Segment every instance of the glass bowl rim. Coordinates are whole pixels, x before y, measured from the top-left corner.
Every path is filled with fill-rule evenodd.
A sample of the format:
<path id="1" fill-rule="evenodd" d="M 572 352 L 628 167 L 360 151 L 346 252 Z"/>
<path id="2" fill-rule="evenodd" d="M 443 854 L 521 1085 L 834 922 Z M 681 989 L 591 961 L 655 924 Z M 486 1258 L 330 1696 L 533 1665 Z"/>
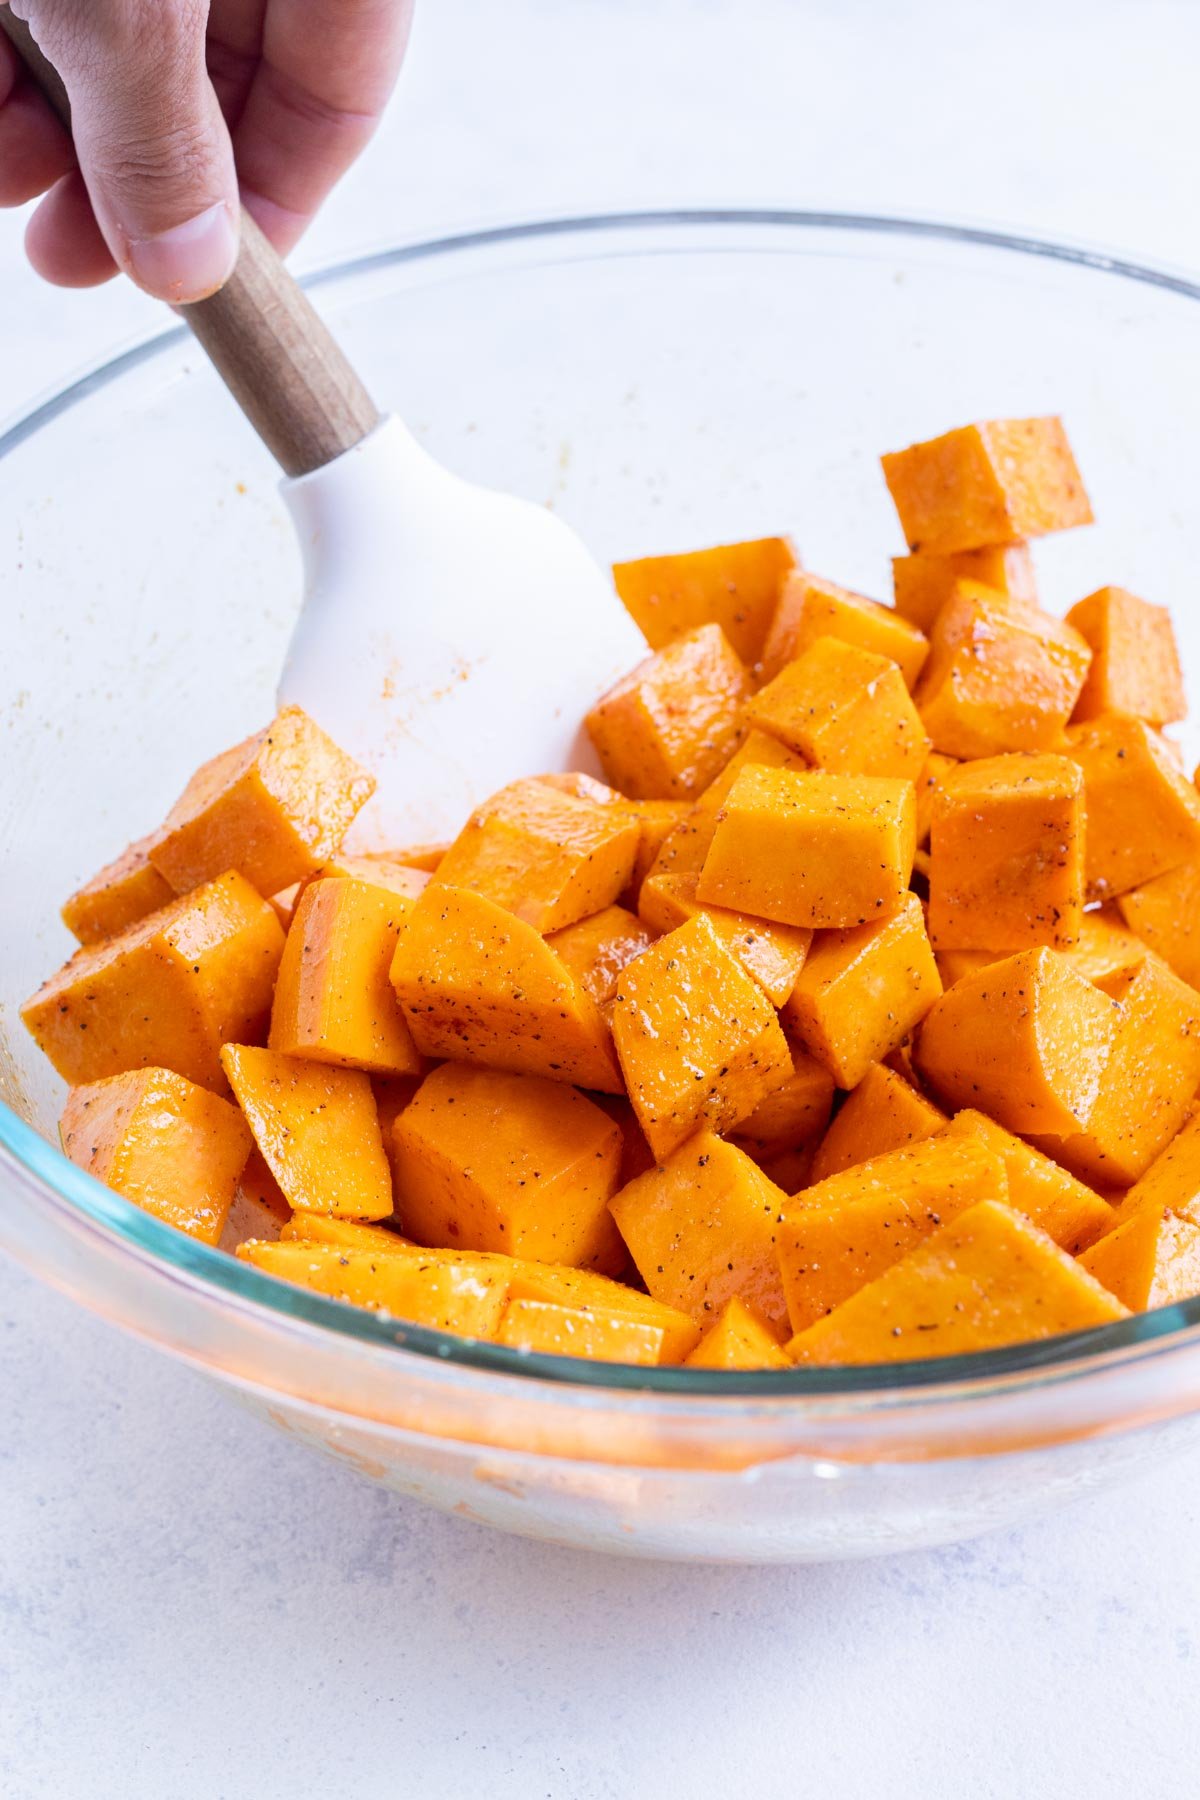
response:
<path id="1" fill-rule="evenodd" d="M 584 1390 L 622 1390 L 674 1401 L 739 1397 L 781 1401 L 958 1398 L 1081 1378 L 1135 1349 L 1164 1354 L 1195 1342 L 1200 1326 L 1200 1297 L 1133 1316 L 1116 1324 L 990 1351 L 876 1365 L 742 1372 L 602 1363 L 516 1351 L 378 1315 L 279 1280 L 154 1218 L 98 1182 L 0 1099 L 0 1170 L 32 1177 L 45 1200 L 167 1277 L 183 1277 L 264 1314 L 394 1352 L 398 1348 L 458 1369 Z M 1141 261 L 1092 245 L 931 217 L 774 207 L 718 206 L 614 211 L 520 220 L 408 241 L 335 262 L 304 276 L 304 285 L 315 290 L 406 264 L 523 243 L 596 237 L 606 233 L 740 227 L 855 233 L 958 244 L 1072 265 L 1200 300 L 1200 281 L 1181 271 Z M 74 376 L 20 412 L 0 432 L 0 461 L 76 405 L 190 336 L 185 325 L 152 331 Z"/>

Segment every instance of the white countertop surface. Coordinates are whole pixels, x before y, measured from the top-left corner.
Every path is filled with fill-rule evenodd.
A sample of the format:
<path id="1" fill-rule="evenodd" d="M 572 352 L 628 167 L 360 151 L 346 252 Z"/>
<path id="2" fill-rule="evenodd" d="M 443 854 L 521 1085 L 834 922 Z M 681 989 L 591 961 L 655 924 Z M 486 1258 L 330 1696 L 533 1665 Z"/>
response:
<path id="1" fill-rule="evenodd" d="M 0 1794 L 7 1800 L 352 1800 L 383 1791 L 433 1800 L 639 1800 L 682 1792 L 917 1800 L 1172 1796 L 1196 1791 L 1200 1737 L 1200 1454 L 1019 1532 L 876 1564 L 783 1571 L 620 1563 L 511 1540 L 390 1497 L 274 1435 L 194 1377 L 0 1263 Z M 601 207 L 726 200 L 957 215 L 1115 244 L 1149 257 L 1200 268 L 1196 81 L 1200 66 L 1200 7 L 1187 0 L 1008 0 L 1002 8 L 909 0 L 422 0 L 408 75 L 378 142 L 312 233 L 302 264 L 448 225 Z M 21 266 L 19 220 L 0 215 L 0 404 L 7 412 L 154 322 L 152 308 L 126 289 L 55 295 Z"/>

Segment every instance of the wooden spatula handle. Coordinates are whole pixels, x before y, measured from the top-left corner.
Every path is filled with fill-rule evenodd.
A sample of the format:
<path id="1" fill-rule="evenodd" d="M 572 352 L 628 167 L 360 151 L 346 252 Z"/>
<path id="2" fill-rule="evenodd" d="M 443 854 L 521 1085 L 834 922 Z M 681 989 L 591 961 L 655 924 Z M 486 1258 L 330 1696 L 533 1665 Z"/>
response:
<path id="1" fill-rule="evenodd" d="M 311 473 L 361 441 L 379 423 L 380 415 L 364 385 L 300 287 L 248 213 L 242 210 L 240 253 L 233 273 L 219 292 L 208 299 L 178 308 L 256 432 L 290 477 Z M 66 127 L 70 127 L 70 103 L 62 80 L 38 47 L 26 25 L 0 4 L 0 27 L 13 43 L 26 68 Z"/>

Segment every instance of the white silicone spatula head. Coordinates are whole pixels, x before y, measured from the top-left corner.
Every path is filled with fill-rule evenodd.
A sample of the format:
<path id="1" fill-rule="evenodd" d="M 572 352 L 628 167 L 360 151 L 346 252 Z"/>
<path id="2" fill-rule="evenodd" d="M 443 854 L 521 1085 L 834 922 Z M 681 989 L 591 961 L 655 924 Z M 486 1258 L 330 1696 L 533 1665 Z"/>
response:
<path id="1" fill-rule="evenodd" d="M 240 257 L 232 277 L 213 298 L 179 309 L 254 428 L 285 471 L 284 492 L 300 535 L 307 589 L 280 683 L 279 701 L 301 704 L 325 731 L 375 773 L 379 789 L 360 826 L 380 843 L 449 834 L 477 801 L 518 775 L 593 764 L 579 725 L 591 703 L 646 650 L 644 641 L 580 540 L 556 517 L 530 503 L 469 484 L 434 462 L 396 419 L 383 417 L 309 301 L 247 214 L 243 214 Z M 66 124 L 70 109 L 63 87 L 22 24 L 3 7 L 0 22 Z"/>

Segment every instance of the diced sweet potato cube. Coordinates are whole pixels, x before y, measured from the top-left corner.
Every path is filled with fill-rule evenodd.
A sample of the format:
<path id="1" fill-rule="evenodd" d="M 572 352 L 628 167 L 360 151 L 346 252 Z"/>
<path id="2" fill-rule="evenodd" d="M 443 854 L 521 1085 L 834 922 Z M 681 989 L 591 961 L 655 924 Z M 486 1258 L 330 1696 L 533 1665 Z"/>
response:
<path id="1" fill-rule="evenodd" d="M 1139 941 L 1165 960 L 1178 976 L 1191 986 L 1200 988 L 1200 857 L 1196 857 L 1121 894 L 1116 903 L 1122 918 Z"/>
<path id="2" fill-rule="evenodd" d="M 947 756 L 940 752 L 931 751 L 916 781 L 917 846 L 927 846 L 929 842 L 935 798 L 949 773 L 959 766 L 958 759 Z"/>
<path id="3" fill-rule="evenodd" d="M 1016 603 L 976 583 L 961 581 L 933 627 L 930 654 L 914 697 L 924 726 L 937 750 L 959 758 L 987 757 L 1008 751 L 1056 749 L 1083 685 L 1092 656 L 1087 643 L 1074 628 L 1028 605 Z"/>
<path id="4" fill-rule="evenodd" d="M 773 923 L 719 906 L 704 906 L 697 898 L 698 877 L 694 874 L 659 874 L 646 879 L 639 900 L 639 916 L 657 933 L 669 932 L 701 912 L 776 1007 L 782 1006 L 792 991 L 812 941 L 811 930 Z"/>
<path id="5" fill-rule="evenodd" d="M 1006 544 L 1093 521 L 1088 497 L 1060 420 L 1054 417 L 974 423 L 881 458 L 883 469 L 910 551 L 944 554 Z"/>
<path id="6" fill-rule="evenodd" d="M 613 999 L 620 974 L 626 965 L 651 945 L 656 935 L 641 919 L 621 906 L 611 905 L 547 937 L 547 943 L 562 960 L 580 985 L 602 1009 L 607 1007 Z"/>
<path id="7" fill-rule="evenodd" d="M 614 903 L 630 879 L 640 842 L 640 827 L 619 808 L 573 797 L 537 780 L 513 782 L 476 810 L 440 864 L 434 883 L 478 892 L 543 933 L 559 930 Z"/>
<path id="8" fill-rule="evenodd" d="M 1084 913 L 1084 787 L 1081 769 L 1070 758 L 1048 753 L 1007 754 L 965 764 L 945 775 L 933 806 L 929 884 L 929 931 L 936 948 L 1014 950 L 1042 944 L 1063 950 L 1078 940 Z"/>
<path id="9" fill-rule="evenodd" d="M 661 1361 L 670 1364 L 683 1361 L 699 1340 L 700 1329 L 688 1314 L 593 1271 L 498 1257 L 490 1260 L 505 1264 L 511 1300 L 532 1300 L 605 1314 L 647 1325 L 663 1333 Z"/>
<path id="10" fill-rule="evenodd" d="M 1164 1205 L 1144 1204 L 1122 1216 L 1120 1222 L 1081 1255 L 1079 1264 L 1132 1311 L 1141 1311 L 1172 1304 L 1200 1295 L 1200 1224 Z"/>
<path id="11" fill-rule="evenodd" d="M 1007 1200 L 1007 1178 L 1002 1160 L 982 1144 L 933 1136 L 907 1149 L 894 1151 L 846 1170 L 802 1191 L 785 1205 L 785 1221 L 779 1237 L 779 1260 L 793 1329 L 799 1331 L 833 1309 L 904 1256 L 948 1218 L 984 1199 Z"/>
<path id="12" fill-rule="evenodd" d="M 757 729 L 751 729 L 725 767 L 685 815 L 664 838 L 646 875 L 699 873 L 702 868 L 725 802 L 741 770 L 749 765 L 786 769 L 803 774 L 809 766 L 806 758 L 789 750 L 777 739 Z"/>
<path id="13" fill-rule="evenodd" d="M 1105 587 L 1079 601 L 1067 614 L 1067 620 L 1088 641 L 1093 653 L 1092 665 L 1074 710 L 1075 721 L 1090 720 L 1106 714 L 1119 714 L 1142 719 L 1157 727 L 1186 718 L 1187 706 L 1177 645 L 1169 610 L 1145 601 L 1120 587 Z"/>
<path id="14" fill-rule="evenodd" d="M 156 833 L 129 845 L 121 855 L 102 869 L 67 900 L 61 910 L 62 921 L 83 946 L 94 944 L 120 932 L 173 900 L 175 891 L 149 860 L 149 847 Z"/>
<path id="15" fill-rule="evenodd" d="M 1042 1149 L 1086 1180 L 1113 1188 L 1136 1183 L 1183 1124 L 1200 1083 L 1200 996 L 1157 958 L 1149 954 L 1138 968 L 1121 972 L 1105 981 L 1105 992 L 1117 1005 L 1116 1026 L 1098 1097 L 1082 1130 L 1038 1139 Z"/>
<path id="16" fill-rule="evenodd" d="M 733 1133 L 733 1140 L 761 1165 L 815 1141 L 826 1127 L 831 1113 L 834 1091 L 833 1076 L 801 1045 L 794 1042 L 790 1046 L 793 1067 L 790 1077 L 760 1103 L 750 1115 L 739 1121 Z"/>
<path id="17" fill-rule="evenodd" d="M 220 1045 L 234 1037 L 252 1041 L 265 1035 L 274 983 L 284 943 L 283 931 L 273 910 L 240 874 L 229 872 L 96 945 L 80 949 L 22 1008 L 22 1020 L 61 1076 L 76 1085 L 144 1066 L 164 1067 L 222 1093 L 226 1087 L 219 1060 Z"/>
<path id="18" fill-rule="evenodd" d="M 288 706 L 265 729 L 203 766 L 193 777 L 150 847 L 150 860 L 176 891 L 183 893 L 234 867 L 263 894 L 273 893 L 314 873 L 335 854 L 351 822 L 375 789 L 375 779 L 335 745 L 299 707 Z"/>
<path id="19" fill-rule="evenodd" d="M 786 1351 L 800 1364 L 867 1364 L 964 1354 L 1086 1329 L 1128 1317 L 1126 1307 L 1022 1214 L 995 1202 L 984 1202 L 953 1218 L 919 1248 L 790 1341 Z"/>
<path id="20" fill-rule="evenodd" d="M 383 1254 L 414 1247 L 408 1239 L 382 1226 L 365 1224 L 360 1221 L 324 1214 L 299 1211 L 293 1213 L 280 1231 L 280 1241 L 315 1243 L 365 1250 Z"/>
<path id="21" fill-rule="evenodd" d="M 746 669 L 717 625 L 705 625 L 676 639 L 647 659 L 603 696 L 584 721 L 609 782 L 633 799 L 674 799 L 695 797 L 711 782 L 737 746 L 743 708 L 752 688 Z"/>
<path id="22" fill-rule="evenodd" d="M 697 1347 L 686 1360 L 688 1366 L 720 1370 L 786 1369 L 791 1366 L 775 1337 L 753 1310 L 736 1296 L 728 1301 Z"/>
<path id="23" fill-rule="evenodd" d="M 391 1181 L 369 1077 L 361 1071 L 337 1068 L 259 1048 L 226 1043 L 221 1053 L 222 1064 L 258 1147 L 293 1209 L 372 1221 L 390 1215 L 392 1207 Z"/>
<path id="24" fill-rule="evenodd" d="M 351 879 L 322 878 L 307 886 L 296 908 L 279 968 L 268 1043 L 275 1051 L 383 1075 L 421 1073 L 425 1062 L 417 1051 L 390 980 L 390 968 L 407 911 L 414 904 L 400 893 Z"/>
<path id="25" fill-rule="evenodd" d="M 959 1112 L 945 1128 L 944 1137 L 966 1137 L 982 1143 L 1003 1159 L 1008 1177 L 1009 1203 L 1049 1234 L 1062 1249 L 1076 1255 L 1112 1226 L 1115 1214 L 1108 1203 L 1055 1162 L 975 1109 Z"/>
<path id="26" fill-rule="evenodd" d="M 99 1180 L 147 1212 L 212 1246 L 219 1242 L 242 1170 L 251 1151 L 251 1134 L 235 1106 L 170 1070 L 148 1067 L 72 1088 L 59 1124 L 65 1154 Z"/>
<path id="27" fill-rule="evenodd" d="M 1200 856 L 1200 797 L 1178 768 L 1164 742 L 1153 729 L 1140 721 L 1112 716 L 1069 727 L 1065 750 L 1082 766 L 1085 784 L 1087 886 L 1090 899 L 1116 897 Z"/>
<path id="28" fill-rule="evenodd" d="M 613 1034 L 628 1094 L 653 1154 L 662 1160 L 701 1125 L 720 1132 L 749 1116 L 763 1099 L 792 1076 L 792 1056 L 773 1007 L 702 914 L 660 939 L 623 971 L 614 1005 Z"/>
<path id="29" fill-rule="evenodd" d="M 1138 967 L 1144 958 L 1146 945 L 1134 933 L 1126 929 L 1115 905 L 1107 904 L 1082 914 L 1077 940 L 1072 946 L 1059 952 L 1075 971 L 1091 982 L 1099 982 L 1120 970 Z M 999 962 L 1011 951 L 938 950 L 937 960 L 944 986 L 950 988 L 965 975 Z"/>
<path id="30" fill-rule="evenodd" d="M 478 894 L 432 885 L 412 909 L 392 963 L 391 979 L 418 1050 L 432 1058 L 478 1063 L 611 1092 L 621 1092 L 622 1083 L 603 1013 L 561 959 L 536 930 Z"/>
<path id="31" fill-rule="evenodd" d="M 798 569 L 784 585 L 761 658 L 764 679 L 772 680 L 788 663 L 802 656 L 820 638 L 832 638 L 875 654 L 897 664 L 908 689 L 914 685 L 928 652 L 928 642 L 922 631 L 888 607 Z"/>
<path id="32" fill-rule="evenodd" d="M 1056 952 L 1042 948 L 1023 951 L 963 977 L 936 1002 L 925 1018 L 916 1042 L 916 1066 L 937 1097 L 952 1107 L 976 1107 L 1020 1135 L 1052 1131 L 1067 1133 L 1087 1124 L 1096 1105 L 1114 1041 L 1119 1012 L 1113 1001 L 1082 977 Z"/>
<path id="33" fill-rule="evenodd" d="M 1135 1184 L 1129 1188 L 1116 1216 L 1121 1223 L 1133 1212 L 1144 1206 L 1166 1208 L 1200 1226 L 1200 1109 L 1193 1107 L 1186 1121 Z"/>
<path id="34" fill-rule="evenodd" d="M 777 738 L 817 768 L 835 773 L 916 779 L 927 758 L 931 745 L 898 667 L 888 659 L 834 638 L 819 638 L 760 691 L 746 708 L 746 722 Z"/>
<path id="35" fill-rule="evenodd" d="M 818 929 L 841 929 L 892 916 L 903 905 L 908 891 L 915 849 L 915 802 L 912 781 L 749 768 L 742 769 L 724 805 L 696 890 L 700 900 L 792 925 Z"/>
<path id="36" fill-rule="evenodd" d="M 896 1049 L 943 991 L 926 931 L 922 906 L 915 894 L 909 894 L 891 918 L 819 935 L 782 1014 L 786 1024 L 829 1071 L 840 1088 L 853 1088 L 865 1077 L 871 1065 Z"/>
<path id="37" fill-rule="evenodd" d="M 735 1294 L 754 1306 L 766 1321 L 782 1329 L 788 1322 L 777 1257 L 777 1242 L 785 1197 L 743 1151 L 705 1129 L 685 1141 L 661 1166 L 636 1179 L 612 1200 L 611 1211 L 647 1288 L 656 1300 L 685 1312 L 702 1325 L 713 1319 Z"/>
<path id="38" fill-rule="evenodd" d="M 850 1168 L 933 1137 L 946 1123 L 946 1116 L 902 1076 L 880 1062 L 872 1065 L 843 1103 L 816 1151 L 810 1176 L 813 1185 Z"/>
<path id="39" fill-rule="evenodd" d="M 494 1338 L 507 1300 L 507 1280 L 503 1268 L 481 1257 L 466 1254 L 438 1259 L 417 1251 L 383 1253 L 337 1245 L 307 1242 L 250 1243 L 238 1246 L 238 1257 L 267 1273 L 333 1298 L 421 1326 L 485 1340 Z"/>
<path id="40" fill-rule="evenodd" d="M 918 553 L 892 559 L 895 610 L 923 633 L 929 634 L 959 580 L 972 580 L 1010 598 L 1036 605 L 1039 600 L 1029 544 L 1020 542 L 946 554 Z"/>
<path id="41" fill-rule="evenodd" d="M 598 1107 L 571 1087 L 533 1077 L 448 1063 L 433 1071 L 393 1126 L 398 1226 L 419 1243 L 478 1251 L 495 1251 L 562 1264 L 618 1269 L 623 1259 L 607 1205 L 617 1185 L 624 1144 L 619 1127 Z"/>
<path id="42" fill-rule="evenodd" d="M 521 1299 L 508 1301 L 495 1334 L 495 1342 L 510 1348 L 557 1356 L 572 1356 L 614 1363 L 653 1365 L 663 1362 L 664 1328 L 644 1320 L 634 1320 L 603 1311 L 574 1308 L 544 1301 Z"/>
<path id="43" fill-rule="evenodd" d="M 309 881 L 319 879 L 350 879 L 382 889 L 408 900 L 415 900 L 429 883 L 430 875 L 385 854 L 368 853 L 360 855 L 339 854 L 322 866 L 320 871 L 300 886 L 302 891 Z"/>
<path id="44" fill-rule="evenodd" d="M 769 537 L 689 552 L 655 556 L 614 564 L 613 575 L 618 594 L 652 649 L 660 649 L 676 638 L 708 623 L 719 626 L 740 658 L 751 667 L 758 661 L 785 578 L 796 565 L 795 548 L 787 537 Z"/>

